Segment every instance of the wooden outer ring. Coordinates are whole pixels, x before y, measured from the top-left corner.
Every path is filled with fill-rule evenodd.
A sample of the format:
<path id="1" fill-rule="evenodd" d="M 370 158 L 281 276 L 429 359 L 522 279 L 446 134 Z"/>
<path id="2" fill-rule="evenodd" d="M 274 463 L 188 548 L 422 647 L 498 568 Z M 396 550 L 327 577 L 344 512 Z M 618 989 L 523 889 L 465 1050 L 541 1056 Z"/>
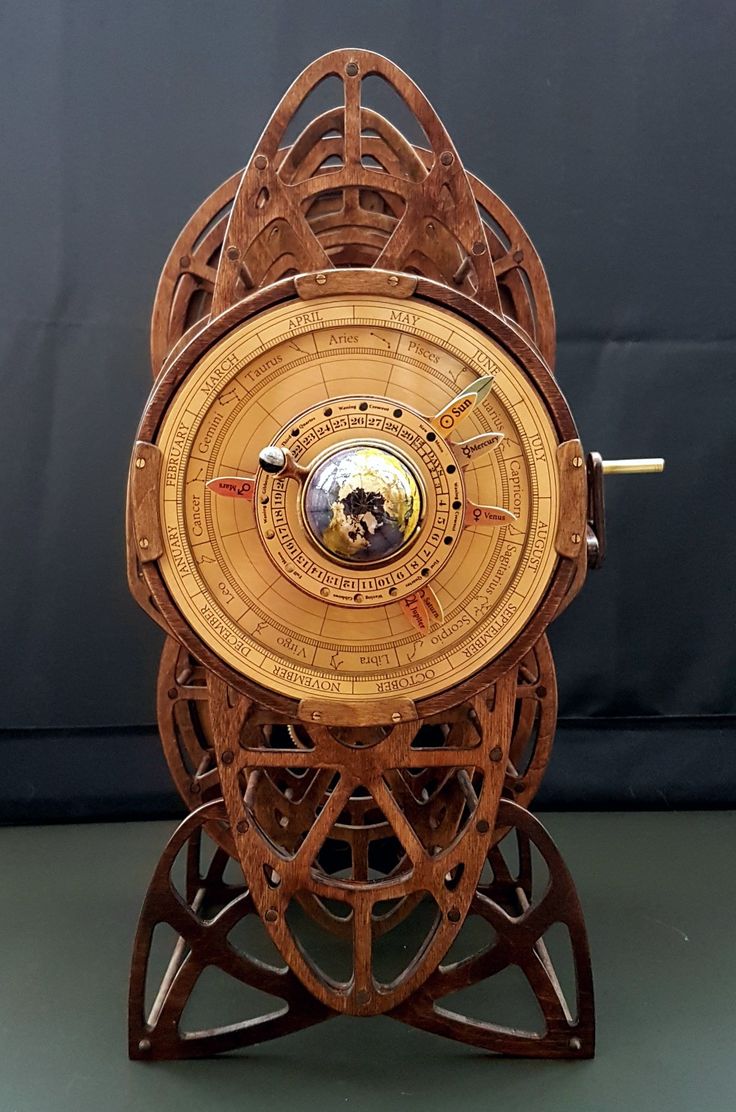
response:
<path id="1" fill-rule="evenodd" d="M 577 431 L 570 409 L 548 366 L 520 328 L 466 296 L 432 280 L 411 275 L 416 297 L 447 308 L 482 328 L 514 357 L 521 369 L 541 397 L 549 413 L 560 443 L 577 438 Z M 165 368 L 148 399 L 135 440 L 153 443 L 164 415 L 181 381 L 206 351 L 233 328 L 262 311 L 298 296 L 293 276 L 254 292 L 205 324 Z M 419 718 L 434 716 L 484 690 L 523 658 L 559 611 L 573 578 L 577 561 L 560 555 L 545 593 L 526 626 L 504 651 L 478 672 L 445 691 L 415 701 Z M 299 701 L 282 695 L 251 680 L 226 665 L 186 623 L 171 596 L 156 561 L 142 564 L 142 572 L 153 598 L 173 636 L 228 685 L 290 721 L 298 718 Z M 356 280 L 355 294 L 365 293 L 366 270 L 340 270 L 341 293 L 350 293 L 347 283 L 354 273 Z M 377 280 L 389 273 L 372 270 Z M 353 719 L 348 708 L 345 725 Z M 389 722 L 391 699 L 386 700 Z"/>

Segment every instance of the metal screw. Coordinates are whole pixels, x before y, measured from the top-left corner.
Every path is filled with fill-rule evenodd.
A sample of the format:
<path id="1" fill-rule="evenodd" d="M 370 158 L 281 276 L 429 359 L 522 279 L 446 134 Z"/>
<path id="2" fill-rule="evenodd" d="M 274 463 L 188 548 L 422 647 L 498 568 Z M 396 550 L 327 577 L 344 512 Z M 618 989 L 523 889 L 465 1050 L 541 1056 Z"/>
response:
<path id="1" fill-rule="evenodd" d="M 453 163 L 454 159 L 454 155 L 449 151 L 444 151 L 440 156 L 440 160 L 441 164 L 445 166 L 449 166 Z"/>
<path id="2" fill-rule="evenodd" d="M 352 77 L 357 76 L 359 72 L 359 68 L 356 62 L 351 61 L 346 64 L 345 71 L 347 75 Z"/>
<path id="3" fill-rule="evenodd" d="M 232 751 L 227 750 L 223 752 L 221 759 L 223 765 L 228 765 L 232 764 L 234 760 L 234 755 Z"/>
<path id="4" fill-rule="evenodd" d="M 356 1003 L 363 1005 L 369 1003 L 370 999 L 370 992 L 365 989 L 360 989 L 356 994 Z"/>
<path id="5" fill-rule="evenodd" d="M 513 786 L 513 791 L 518 794 L 520 794 L 524 791 L 526 786 L 524 780 L 518 780 Z"/>
<path id="6" fill-rule="evenodd" d="M 317 273 L 315 281 L 316 279 L 317 284 L 322 285 L 326 284 L 327 278 L 326 274 L 322 273 Z"/>
<path id="7" fill-rule="evenodd" d="M 313 711 L 311 717 L 313 721 L 320 721 L 321 719 L 321 713 L 317 711 Z"/>
<path id="8" fill-rule="evenodd" d="M 173 700 L 177 698 L 178 694 L 178 689 L 175 687 L 171 687 L 168 691 L 168 697 Z"/>
<path id="9" fill-rule="evenodd" d="M 364 600 L 364 596 L 360 593 L 356 593 L 354 596 L 354 601 L 358 603 L 362 603 Z"/>
<path id="10" fill-rule="evenodd" d="M 490 752 L 490 758 L 492 762 L 496 763 L 500 761 L 502 756 L 502 750 L 500 746 L 495 746 Z"/>
<path id="11" fill-rule="evenodd" d="M 149 541 L 146 537 L 139 539 L 139 548 L 146 550 L 149 546 Z"/>
<path id="12" fill-rule="evenodd" d="M 199 795 L 201 792 L 201 787 L 200 783 L 195 780 L 190 786 L 190 790 L 191 794 L 195 795 Z"/>
<path id="13" fill-rule="evenodd" d="M 581 456 L 575 456 L 572 461 L 573 467 L 579 468 L 583 465 L 583 460 Z"/>
<path id="14" fill-rule="evenodd" d="M 266 921 L 272 923 L 278 921 L 278 911 L 274 908 L 270 908 L 266 910 L 264 917 Z"/>
<path id="15" fill-rule="evenodd" d="M 181 256 L 179 260 L 179 264 L 182 269 L 187 269 L 190 265 L 191 261 L 190 256 L 185 254 Z"/>
<path id="16" fill-rule="evenodd" d="M 447 918 L 452 922 L 459 922 L 461 918 L 461 913 L 458 907 L 452 906 L 447 913 Z"/>
<path id="17" fill-rule="evenodd" d="M 138 1047 L 139 1051 L 144 1052 L 148 1052 L 151 1048 L 151 1041 L 146 1038 L 139 1040 Z"/>
<path id="18" fill-rule="evenodd" d="M 397 286 L 399 281 L 398 275 L 390 275 L 388 278 L 388 284 L 392 286 Z"/>
<path id="19" fill-rule="evenodd" d="M 513 260 L 517 263 L 522 263 L 524 256 L 523 250 L 518 250 L 513 253 Z"/>
<path id="20" fill-rule="evenodd" d="M 569 1040 L 569 1048 L 572 1050 L 577 1051 L 581 1050 L 582 1046 L 581 1039 L 574 1037 Z"/>
<path id="21" fill-rule="evenodd" d="M 249 823 L 245 820 L 241 820 L 237 822 L 236 827 L 237 832 L 241 833 L 245 833 L 249 828 Z"/>
<path id="22" fill-rule="evenodd" d="M 396 711 L 392 713 L 392 721 L 394 722 L 398 722 L 401 720 L 401 716 L 400 712 Z"/>
<path id="23" fill-rule="evenodd" d="M 268 165 L 268 160 L 266 156 L 262 154 L 260 154 L 255 157 L 254 162 L 255 167 L 260 170 L 264 170 Z"/>
<path id="24" fill-rule="evenodd" d="M 239 257 L 239 248 L 235 245 L 229 245 L 226 250 L 226 255 L 229 259 L 233 260 L 237 260 Z"/>
<path id="25" fill-rule="evenodd" d="M 579 543 L 581 539 L 581 535 L 576 532 L 571 535 L 571 539 L 574 544 L 578 544 Z"/>
<path id="26" fill-rule="evenodd" d="M 142 457 L 138 457 L 135 464 L 136 468 L 141 469 L 145 468 L 146 464 L 146 460 Z"/>
<path id="27" fill-rule="evenodd" d="M 479 255 L 485 252 L 486 248 L 485 244 L 481 241 L 476 241 L 472 247 L 473 254 Z"/>
<path id="28" fill-rule="evenodd" d="M 481 820 L 477 823 L 476 828 L 477 832 L 481 834 L 487 834 L 490 828 L 487 820 Z"/>
<path id="29" fill-rule="evenodd" d="M 275 538 L 275 534 L 273 530 L 267 530 L 265 534 L 267 540 L 271 540 Z"/>
<path id="30" fill-rule="evenodd" d="M 330 593 L 329 588 L 323 586 L 320 590 L 320 595 L 323 597 L 328 597 Z"/>

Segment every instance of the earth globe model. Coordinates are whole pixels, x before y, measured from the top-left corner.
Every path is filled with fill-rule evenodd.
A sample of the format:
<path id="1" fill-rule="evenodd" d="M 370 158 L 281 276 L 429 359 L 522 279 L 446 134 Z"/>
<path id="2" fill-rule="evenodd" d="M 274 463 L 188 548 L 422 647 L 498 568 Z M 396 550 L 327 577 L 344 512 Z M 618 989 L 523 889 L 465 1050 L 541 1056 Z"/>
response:
<path id="1" fill-rule="evenodd" d="M 352 563 L 367 563 L 385 560 L 394 555 L 407 544 L 415 533 L 421 515 L 421 496 L 418 483 L 410 467 L 400 457 L 384 447 L 356 443 L 335 451 L 314 468 L 305 487 L 302 506 L 305 522 L 318 544 L 333 556 Z"/>

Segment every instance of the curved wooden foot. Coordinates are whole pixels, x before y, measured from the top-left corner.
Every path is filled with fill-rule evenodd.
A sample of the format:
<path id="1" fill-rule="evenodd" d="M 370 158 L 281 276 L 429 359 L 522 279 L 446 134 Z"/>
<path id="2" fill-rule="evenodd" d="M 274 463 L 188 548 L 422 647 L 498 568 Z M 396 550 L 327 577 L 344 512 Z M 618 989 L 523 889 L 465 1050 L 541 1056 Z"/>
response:
<path id="1" fill-rule="evenodd" d="M 230 856 L 218 846 L 208 865 L 203 864 L 205 845 L 211 839 L 213 826 L 227 823 L 223 802 L 213 800 L 189 815 L 171 837 L 158 863 L 143 906 L 134 945 L 129 996 L 129 1050 L 130 1058 L 156 1060 L 204 1057 L 275 1038 L 328 1019 L 333 1013 L 308 993 L 290 970 L 250 956 L 237 946 L 232 934 L 249 916 L 251 925 L 262 931 L 245 885 L 227 883 L 224 874 Z M 184 1012 L 204 972 L 215 969 L 255 991 L 253 998 L 267 993 L 274 1007 L 242 1021 L 187 1031 Z M 150 1005 L 146 1006 L 146 984 L 153 976 L 151 957 L 155 930 L 164 924 L 176 936 L 170 958 Z M 183 881 L 177 882 L 177 870 L 183 864 Z"/>
<path id="2" fill-rule="evenodd" d="M 595 1048 L 595 1023 L 592 972 L 584 920 L 572 878 L 554 842 L 539 821 L 523 808 L 504 800 L 499 809 L 498 826 L 507 833 L 489 852 L 487 872 L 477 890 L 464 926 L 466 934 L 465 954 L 462 935 L 432 976 L 406 1001 L 390 1013 L 391 1017 L 420 1028 L 503 1055 L 546 1058 L 591 1058 Z M 529 995 L 531 1025 L 503 1021 L 505 1007 L 519 1003 L 493 980 L 515 974 L 517 993 L 520 986 Z M 488 1018 L 473 1018 L 463 1013 L 476 1005 L 479 994 Z"/>

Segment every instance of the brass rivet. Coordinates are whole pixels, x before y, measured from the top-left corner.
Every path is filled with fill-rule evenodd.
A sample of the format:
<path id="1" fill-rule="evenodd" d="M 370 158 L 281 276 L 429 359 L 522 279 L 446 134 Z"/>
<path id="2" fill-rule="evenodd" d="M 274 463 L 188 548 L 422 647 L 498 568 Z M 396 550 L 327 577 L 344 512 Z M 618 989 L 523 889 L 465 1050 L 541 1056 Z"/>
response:
<path id="1" fill-rule="evenodd" d="M 394 286 L 398 285 L 399 279 L 397 275 L 390 275 L 388 278 L 388 285 Z"/>
<path id="2" fill-rule="evenodd" d="M 495 746 L 490 752 L 490 758 L 492 762 L 496 763 L 500 761 L 502 756 L 502 750 L 500 746 Z"/>
<path id="3" fill-rule="evenodd" d="M 398 722 L 401 720 L 401 716 L 400 712 L 397 711 L 392 713 L 392 721 L 394 722 Z"/>
<path id="4" fill-rule="evenodd" d="M 474 255 L 479 255 L 485 252 L 486 248 L 485 244 L 481 241 L 476 241 L 473 245 L 472 250 Z"/>
<path id="5" fill-rule="evenodd" d="M 239 820 L 236 825 L 236 829 L 240 834 L 247 832 L 248 828 L 249 828 L 247 820 Z"/>
<path id="6" fill-rule="evenodd" d="M 579 468 L 583 465 L 583 460 L 581 456 L 575 456 L 572 461 L 573 467 Z"/>
<path id="7" fill-rule="evenodd" d="M 513 260 L 517 263 L 522 263 L 524 256 L 523 250 L 516 250 L 513 254 Z"/>
<path id="8" fill-rule="evenodd" d="M 148 1052 L 151 1048 L 151 1043 L 149 1039 L 145 1038 L 139 1041 L 138 1046 L 139 1051 L 144 1052 Z"/>
<path id="9" fill-rule="evenodd" d="M 313 711 L 311 717 L 313 721 L 320 721 L 321 719 L 321 713 L 317 711 Z"/>
<path id="10" fill-rule="evenodd" d="M 317 284 L 324 285 L 327 280 L 326 274 L 322 273 L 317 273 L 315 281 L 316 280 Z"/>
<path id="11" fill-rule="evenodd" d="M 320 595 L 323 597 L 328 597 L 330 593 L 329 588 L 323 586 L 320 590 Z"/>
<path id="12" fill-rule="evenodd" d="M 185 254 L 181 256 L 179 260 L 179 264 L 182 269 L 185 269 L 189 267 L 191 261 L 190 256 Z"/>
<path id="13" fill-rule="evenodd" d="M 440 161 L 442 165 L 447 166 L 451 165 L 454 160 L 454 155 L 449 151 L 444 151 L 440 156 Z"/>
<path id="14" fill-rule="evenodd" d="M 397 595 L 398 591 L 396 587 L 390 587 L 388 591 L 389 596 L 393 597 Z"/>
<path id="15" fill-rule="evenodd" d="M 266 156 L 262 154 L 260 154 L 255 157 L 254 162 L 255 167 L 260 170 L 265 169 L 268 165 L 268 160 Z"/>
<path id="16" fill-rule="evenodd" d="M 266 538 L 266 539 L 270 540 L 274 539 L 275 535 L 275 534 L 273 530 L 267 530 L 265 534 Z"/>
<path id="17" fill-rule="evenodd" d="M 581 539 L 581 535 L 576 532 L 571 535 L 571 539 L 574 544 L 578 544 L 579 543 Z"/>
<path id="18" fill-rule="evenodd" d="M 139 548 L 146 550 L 149 546 L 149 541 L 146 537 L 139 539 Z"/>
<path id="19" fill-rule="evenodd" d="M 354 61 L 349 61 L 345 67 L 345 71 L 347 75 L 353 77 L 358 75 L 359 70 L 358 64 Z"/>
<path id="20" fill-rule="evenodd" d="M 234 760 L 234 756 L 233 752 L 229 750 L 225 750 L 222 755 L 221 761 L 223 765 L 228 765 L 232 764 Z"/>
<path id="21" fill-rule="evenodd" d="M 235 245 L 231 245 L 227 247 L 226 252 L 227 257 L 232 260 L 237 260 L 239 257 L 239 248 Z"/>
<path id="22" fill-rule="evenodd" d="M 146 464 L 146 460 L 142 457 L 138 457 L 135 464 L 136 468 L 141 469 L 145 468 Z"/>
<path id="23" fill-rule="evenodd" d="M 459 922 L 461 918 L 461 913 L 459 908 L 452 906 L 447 913 L 447 918 L 452 922 Z"/>
<path id="24" fill-rule="evenodd" d="M 273 923 L 277 921 L 278 917 L 278 911 L 274 908 L 270 908 L 266 910 L 264 918 L 269 922 Z"/>
<path id="25" fill-rule="evenodd" d="M 476 828 L 477 832 L 481 834 L 487 834 L 490 828 L 489 824 L 487 820 L 481 820 L 477 823 Z"/>
<path id="26" fill-rule="evenodd" d="M 360 593 L 356 593 L 354 596 L 354 601 L 358 603 L 362 603 L 364 600 L 364 596 Z"/>

